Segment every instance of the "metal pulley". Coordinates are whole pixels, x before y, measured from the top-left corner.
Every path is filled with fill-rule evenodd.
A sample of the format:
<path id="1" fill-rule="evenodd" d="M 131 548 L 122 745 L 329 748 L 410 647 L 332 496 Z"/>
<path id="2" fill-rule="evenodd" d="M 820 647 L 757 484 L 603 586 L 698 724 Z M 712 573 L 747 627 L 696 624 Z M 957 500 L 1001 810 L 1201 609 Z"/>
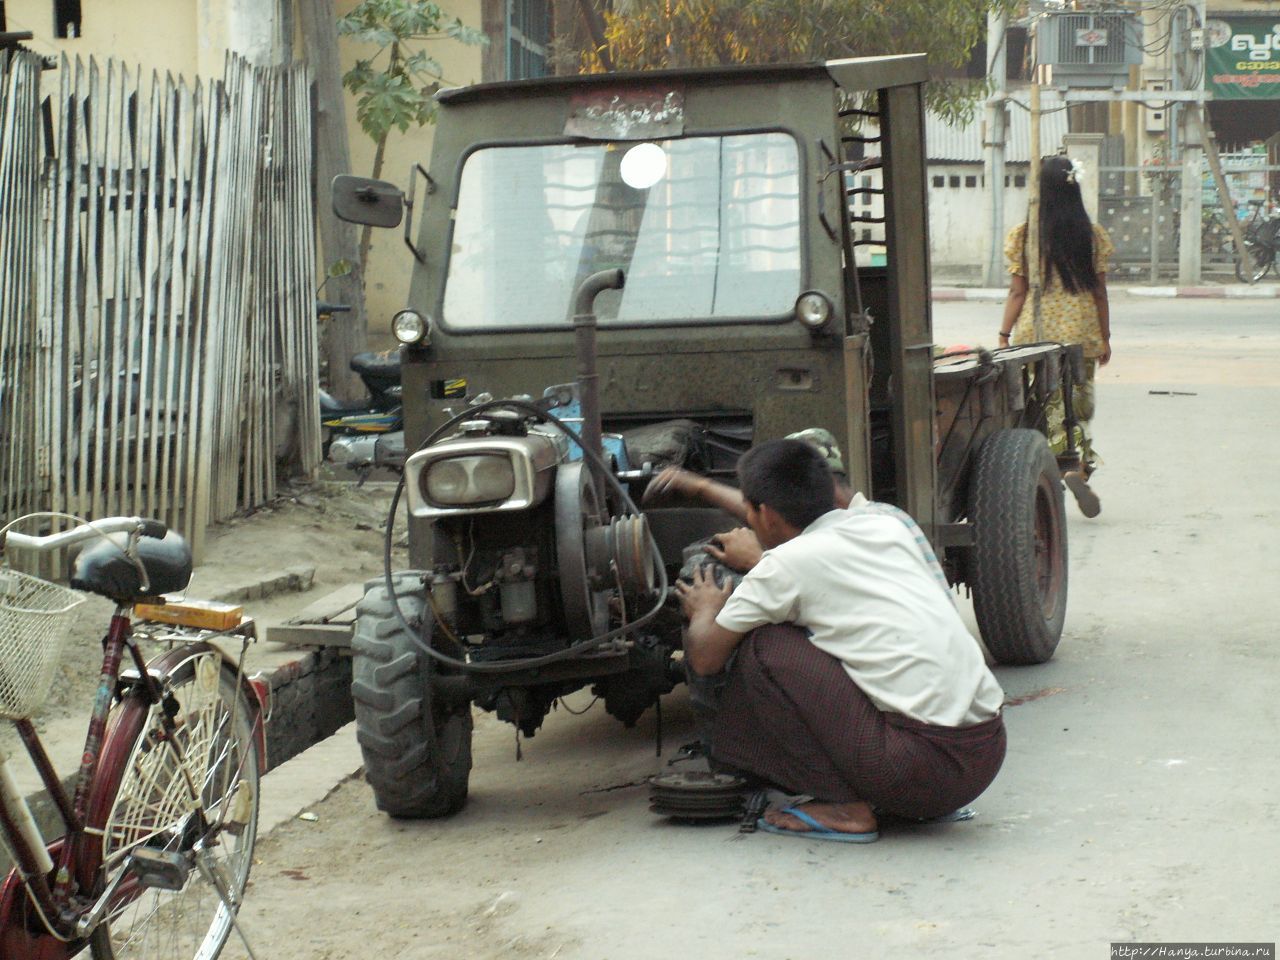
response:
<path id="1" fill-rule="evenodd" d="M 655 568 L 652 543 L 647 518 L 641 515 L 628 515 L 609 518 L 599 504 L 589 468 L 581 461 L 562 464 L 557 470 L 555 501 L 557 560 L 567 628 L 573 639 L 584 639 L 601 634 L 608 629 L 610 594 L 617 590 L 627 597 L 642 597 L 653 593 Z"/>
<path id="2" fill-rule="evenodd" d="M 610 522 L 588 532 L 587 541 L 588 565 L 596 584 L 601 588 L 616 587 L 629 597 L 645 596 L 652 593 L 654 588 L 654 569 L 652 543 L 647 518 L 641 514 L 613 517 Z"/>

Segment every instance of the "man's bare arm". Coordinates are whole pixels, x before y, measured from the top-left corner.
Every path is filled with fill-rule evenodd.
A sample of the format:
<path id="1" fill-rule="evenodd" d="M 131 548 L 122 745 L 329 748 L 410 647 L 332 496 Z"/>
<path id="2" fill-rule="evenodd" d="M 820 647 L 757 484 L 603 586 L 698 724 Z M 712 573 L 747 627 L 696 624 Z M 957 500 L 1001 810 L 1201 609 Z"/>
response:
<path id="1" fill-rule="evenodd" d="M 647 487 L 643 499 L 644 504 L 648 504 L 668 495 L 679 494 L 698 498 L 712 506 L 719 508 L 745 523 L 747 512 L 746 501 L 738 490 L 730 486 L 678 467 L 669 467 L 661 472 Z"/>

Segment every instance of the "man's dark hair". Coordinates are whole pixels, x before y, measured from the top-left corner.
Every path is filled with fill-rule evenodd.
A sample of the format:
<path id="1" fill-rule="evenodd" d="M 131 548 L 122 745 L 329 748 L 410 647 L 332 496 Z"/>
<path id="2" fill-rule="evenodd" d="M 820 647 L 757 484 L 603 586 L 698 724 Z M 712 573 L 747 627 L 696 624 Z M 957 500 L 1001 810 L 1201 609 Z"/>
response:
<path id="1" fill-rule="evenodd" d="M 809 443 L 800 440 L 780 439 L 765 442 L 751 449 L 740 458 L 737 467 L 741 493 L 757 510 L 761 504 L 767 504 L 792 526 L 802 530 L 816 519 L 834 508 L 833 482 L 831 472 L 823 455 Z"/>

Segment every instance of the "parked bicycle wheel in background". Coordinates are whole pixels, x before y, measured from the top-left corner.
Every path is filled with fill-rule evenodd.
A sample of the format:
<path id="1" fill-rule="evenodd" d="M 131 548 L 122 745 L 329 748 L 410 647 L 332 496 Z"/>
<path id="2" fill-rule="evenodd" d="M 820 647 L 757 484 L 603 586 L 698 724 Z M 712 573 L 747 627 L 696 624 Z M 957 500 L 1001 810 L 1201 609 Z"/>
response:
<path id="1" fill-rule="evenodd" d="M 1272 218 L 1250 223 L 1245 232 L 1245 241 L 1243 263 L 1238 261 L 1236 267 L 1237 276 L 1242 282 L 1255 283 L 1263 278 L 1273 268 L 1279 247 L 1278 236 L 1280 232 L 1280 218 Z"/>

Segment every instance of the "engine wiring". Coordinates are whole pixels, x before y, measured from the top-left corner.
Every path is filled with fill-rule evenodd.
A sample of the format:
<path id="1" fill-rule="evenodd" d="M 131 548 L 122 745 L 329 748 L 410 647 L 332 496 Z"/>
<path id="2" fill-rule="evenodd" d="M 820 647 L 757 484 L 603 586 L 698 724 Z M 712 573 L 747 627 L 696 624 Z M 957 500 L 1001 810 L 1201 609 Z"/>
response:
<path id="1" fill-rule="evenodd" d="M 392 552 L 394 523 L 406 482 L 402 472 L 391 500 L 384 539 L 384 582 L 394 615 L 419 650 L 438 663 L 466 673 L 502 673 L 517 669 L 533 669 L 561 661 L 612 642 L 644 626 L 660 613 L 667 600 L 669 582 L 659 546 L 651 530 L 649 536 L 658 583 L 654 604 L 635 620 L 585 640 L 575 642 L 561 650 L 535 657 L 498 661 L 473 662 L 452 657 L 436 649 L 423 638 L 421 629 L 412 626 L 401 608 L 395 589 L 392 568 Z M 630 514 L 640 516 L 641 512 L 625 488 L 607 467 L 599 453 L 580 443 L 578 435 L 563 421 L 531 403 L 519 400 L 506 399 L 490 401 L 470 408 L 446 421 L 421 443 L 417 450 L 427 449 L 460 422 L 473 419 L 489 410 L 503 408 L 520 411 L 554 427 L 577 445 L 588 463 L 614 491 Z M 442 618 L 427 588 L 427 594 L 435 622 L 442 623 Z M 446 636 L 457 644 L 457 636 L 446 630 Z"/>

